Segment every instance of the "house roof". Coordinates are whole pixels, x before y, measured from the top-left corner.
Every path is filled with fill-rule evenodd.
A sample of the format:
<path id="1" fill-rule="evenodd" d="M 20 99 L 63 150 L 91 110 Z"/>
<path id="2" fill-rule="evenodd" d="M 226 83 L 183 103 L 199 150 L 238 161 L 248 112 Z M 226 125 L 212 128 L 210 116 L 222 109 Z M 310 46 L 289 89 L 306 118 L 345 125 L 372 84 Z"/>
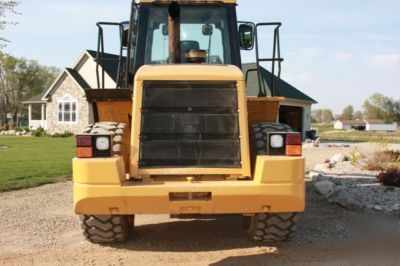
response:
<path id="1" fill-rule="evenodd" d="M 118 66 L 119 56 L 114 54 L 104 53 L 103 56 L 104 61 L 100 63 L 104 70 L 113 80 L 115 83 L 117 80 L 118 70 Z M 97 51 L 89 50 L 85 51 L 94 59 L 98 58 L 97 57 Z M 126 60 L 126 56 L 122 58 L 122 64 Z"/>
<path id="2" fill-rule="evenodd" d="M 309 102 L 314 104 L 318 102 L 316 101 L 293 86 L 285 81 L 281 79 L 279 82 L 279 92 L 277 96 L 279 96 L 291 99 L 304 101 Z M 258 96 L 259 91 L 258 88 L 258 83 L 257 72 L 255 71 L 246 72 L 250 70 L 255 70 L 257 66 L 256 63 L 247 63 L 242 65 L 243 74 L 247 75 L 247 96 Z M 262 80 L 265 85 L 267 89 L 267 94 L 271 96 L 272 78 L 272 73 L 260 66 L 261 72 Z"/>
<path id="3" fill-rule="evenodd" d="M 33 96 L 27 100 L 22 102 L 24 104 L 43 103 L 44 103 L 46 102 L 42 100 L 42 98 L 46 92 L 47 90 L 48 89 L 44 89 L 41 93 L 38 94 Z"/>
<path id="4" fill-rule="evenodd" d="M 381 120 L 375 119 L 366 119 L 348 120 L 343 120 L 339 119 L 338 121 L 342 123 L 344 125 L 361 125 L 372 124 L 381 125 L 385 124 L 385 122 Z"/>
<path id="5" fill-rule="evenodd" d="M 383 120 L 373 119 L 365 119 L 367 120 L 363 120 L 368 124 L 372 124 L 381 125 L 386 124 Z"/>
<path id="6" fill-rule="evenodd" d="M 69 68 L 65 68 L 65 72 L 66 70 L 74 80 L 79 84 L 81 88 L 86 89 L 90 89 L 90 85 L 86 82 L 78 72 L 73 69 Z"/>
<path id="7" fill-rule="evenodd" d="M 364 125 L 366 124 L 365 120 L 344 120 L 340 119 L 338 121 L 340 122 L 344 125 Z"/>

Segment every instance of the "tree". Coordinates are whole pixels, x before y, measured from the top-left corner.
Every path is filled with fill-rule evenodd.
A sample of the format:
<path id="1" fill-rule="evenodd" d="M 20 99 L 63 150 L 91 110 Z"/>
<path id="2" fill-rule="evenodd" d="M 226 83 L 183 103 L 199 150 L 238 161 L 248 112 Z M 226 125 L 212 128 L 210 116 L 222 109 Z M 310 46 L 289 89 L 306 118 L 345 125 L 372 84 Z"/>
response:
<path id="1" fill-rule="evenodd" d="M 359 111 L 359 110 L 355 112 L 354 115 L 354 119 L 359 119 L 360 120 L 364 118 L 362 111 Z"/>
<path id="2" fill-rule="evenodd" d="M 5 29 L 7 25 L 15 25 L 16 23 L 11 21 L 7 21 L 6 18 L 8 12 L 10 12 L 16 14 L 21 14 L 17 12 L 16 13 L 15 8 L 18 6 L 19 2 L 15 1 L 7 1 L 1 0 L 0 3 L 0 31 L 4 30 Z M 9 40 L 5 38 L 0 36 L 0 49 L 4 48 L 9 41 Z"/>
<path id="3" fill-rule="evenodd" d="M 363 106 L 364 114 L 367 119 L 378 119 L 383 120 L 388 123 L 391 123 L 395 121 L 399 121 L 399 101 L 395 101 L 394 99 L 387 97 L 379 93 L 376 93 L 370 97 L 364 102 Z"/>
<path id="4" fill-rule="evenodd" d="M 334 119 L 333 112 L 329 109 L 323 109 L 322 112 L 321 123 L 328 124 L 332 123 L 333 119 Z"/>
<path id="5" fill-rule="evenodd" d="M 342 112 L 342 113 L 339 118 L 343 120 L 353 120 L 354 118 L 354 109 L 352 105 L 348 105 L 350 106 L 345 107 Z"/>
<path id="6" fill-rule="evenodd" d="M 318 123 L 321 123 L 328 124 L 332 122 L 334 117 L 333 114 L 333 112 L 329 109 L 317 109 L 312 111 L 312 120 Z"/>
<path id="7" fill-rule="evenodd" d="M 312 120 L 315 123 L 321 123 L 322 111 L 322 109 L 315 109 L 317 110 L 313 110 L 311 114 Z"/>
<path id="8" fill-rule="evenodd" d="M 38 94 L 50 85 L 53 81 L 58 71 L 54 68 L 50 68 L 39 65 L 38 62 L 21 58 L 15 58 L 15 57 L 0 53 L 0 112 L 2 125 L 7 122 L 7 114 L 11 114 L 15 123 L 17 122 L 18 114 L 22 113 L 24 106 L 21 102 L 36 94 Z"/>

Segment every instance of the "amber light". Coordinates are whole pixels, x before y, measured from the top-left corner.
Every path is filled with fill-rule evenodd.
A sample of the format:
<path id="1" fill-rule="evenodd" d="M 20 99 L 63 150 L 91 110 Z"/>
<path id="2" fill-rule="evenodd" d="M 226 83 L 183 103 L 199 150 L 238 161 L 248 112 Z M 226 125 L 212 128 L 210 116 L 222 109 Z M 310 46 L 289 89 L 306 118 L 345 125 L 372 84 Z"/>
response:
<path id="1" fill-rule="evenodd" d="M 92 158 L 93 156 L 93 148 L 91 147 L 78 147 L 77 150 L 77 157 L 80 158 Z"/>
<path id="2" fill-rule="evenodd" d="M 292 134 L 288 134 L 286 138 L 286 145 L 301 145 L 302 143 L 302 137 L 300 133 L 296 133 Z"/>
<path id="3" fill-rule="evenodd" d="M 92 145 L 92 136 L 79 135 L 81 136 L 77 136 L 77 147 L 91 147 Z"/>
<path id="4" fill-rule="evenodd" d="M 302 154 L 302 146 L 300 145 L 286 145 L 286 155 L 289 156 L 301 156 Z"/>

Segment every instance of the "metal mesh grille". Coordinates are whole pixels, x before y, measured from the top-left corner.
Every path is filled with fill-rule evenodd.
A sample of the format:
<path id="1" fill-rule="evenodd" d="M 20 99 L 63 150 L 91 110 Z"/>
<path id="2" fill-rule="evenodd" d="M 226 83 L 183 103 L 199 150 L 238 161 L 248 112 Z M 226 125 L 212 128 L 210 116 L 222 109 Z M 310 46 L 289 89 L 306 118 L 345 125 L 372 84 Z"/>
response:
<path id="1" fill-rule="evenodd" d="M 139 162 L 140 167 L 240 167 L 240 148 L 238 114 L 237 93 L 236 82 L 206 82 L 150 81 L 144 83 L 143 95 L 140 155 Z"/>

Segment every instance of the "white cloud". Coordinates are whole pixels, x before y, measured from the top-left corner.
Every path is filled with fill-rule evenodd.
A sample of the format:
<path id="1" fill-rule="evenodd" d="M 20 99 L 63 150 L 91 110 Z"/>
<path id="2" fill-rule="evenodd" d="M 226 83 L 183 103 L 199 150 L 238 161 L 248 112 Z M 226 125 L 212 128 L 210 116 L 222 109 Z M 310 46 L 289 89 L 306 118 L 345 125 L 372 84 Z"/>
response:
<path id="1" fill-rule="evenodd" d="M 336 61 L 343 62 L 347 61 L 353 57 L 353 54 L 351 53 L 342 52 L 338 52 L 334 54 L 334 57 Z"/>

